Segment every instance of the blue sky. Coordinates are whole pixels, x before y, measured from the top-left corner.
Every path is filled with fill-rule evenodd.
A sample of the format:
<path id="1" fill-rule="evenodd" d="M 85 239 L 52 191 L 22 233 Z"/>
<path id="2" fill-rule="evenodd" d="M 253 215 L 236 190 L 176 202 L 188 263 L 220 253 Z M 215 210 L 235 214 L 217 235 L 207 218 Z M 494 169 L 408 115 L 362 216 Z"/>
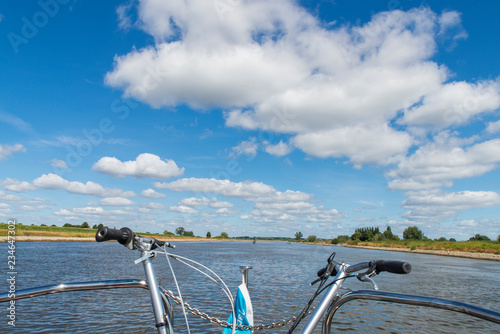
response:
<path id="1" fill-rule="evenodd" d="M 477 232 L 495 238 L 500 232 L 500 159 L 499 7 L 496 3 L 457 1 L 292 1 L 288 0 L 108 1 L 42 0 L 0 5 L 0 79 L 0 215 L 5 220 L 13 216 L 25 224 L 101 223 L 151 232 L 173 231 L 180 226 L 198 235 L 227 233 L 231 236 L 293 236 L 295 232 L 326 238 L 351 233 L 360 226 L 390 226 L 400 236 L 406 226 L 417 225 L 431 238 L 444 237 L 465 240 Z"/>

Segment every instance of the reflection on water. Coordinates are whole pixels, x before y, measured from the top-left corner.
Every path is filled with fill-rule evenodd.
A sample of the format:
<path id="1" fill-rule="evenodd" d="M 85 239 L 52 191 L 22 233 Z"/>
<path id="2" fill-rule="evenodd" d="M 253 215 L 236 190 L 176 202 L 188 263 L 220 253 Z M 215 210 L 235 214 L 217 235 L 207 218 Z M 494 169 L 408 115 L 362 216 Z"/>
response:
<path id="1" fill-rule="evenodd" d="M 492 309 L 499 309 L 498 285 L 500 274 L 499 262 L 405 253 L 323 246 L 250 241 L 246 242 L 191 242 L 177 243 L 175 253 L 196 260 L 209 267 L 222 277 L 234 293 L 241 281 L 239 265 L 252 265 L 249 276 L 249 289 L 253 304 L 256 324 L 266 324 L 283 320 L 298 314 L 316 289 L 308 284 L 315 279 L 316 271 L 326 264 L 326 260 L 332 251 L 337 251 L 337 259 L 351 264 L 378 259 L 409 261 L 412 265 L 412 273 L 408 275 L 393 275 L 385 273 L 375 278 L 381 290 L 430 296 L 457 300 Z M 16 301 L 16 326 L 12 332 L 28 333 L 155 333 L 154 320 L 147 290 L 139 289 L 122 289 L 63 293 Z M 144 278 L 142 266 L 132 263 L 140 254 L 115 243 L 19 243 L 16 248 L 18 274 L 16 283 L 18 289 L 62 282 L 100 280 L 127 278 Z M 354 301 L 345 305 L 338 311 L 334 320 L 335 331 L 354 333 L 499 333 L 500 326 L 452 312 L 378 302 Z M 182 264 L 172 261 L 185 301 L 202 311 L 225 320 L 230 312 L 230 303 L 217 285 Z M 170 290 L 176 291 L 165 259 L 160 257 L 154 260 L 157 275 L 162 278 L 161 285 Z M 222 333 L 222 328 L 190 316 L 189 320 L 192 333 Z M 175 305 L 176 329 L 179 333 L 186 333 L 180 308 Z M 370 285 L 356 280 L 346 281 L 344 286 L 353 289 L 370 289 Z M 259 333 L 287 333 L 286 328 L 259 331 Z M 1 244 L 0 249 L 6 254 L 6 244 Z M 2 272 L 6 272 L 6 263 L 2 263 Z"/>

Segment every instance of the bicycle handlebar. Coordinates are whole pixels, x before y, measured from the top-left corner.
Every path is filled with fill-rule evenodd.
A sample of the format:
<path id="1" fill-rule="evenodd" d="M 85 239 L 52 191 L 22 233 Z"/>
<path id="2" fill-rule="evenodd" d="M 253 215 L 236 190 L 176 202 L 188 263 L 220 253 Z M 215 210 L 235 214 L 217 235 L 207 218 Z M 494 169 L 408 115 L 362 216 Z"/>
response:
<path id="1" fill-rule="evenodd" d="M 162 241 L 152 238 L 145 238 L 135 234 L 130 228 L 124 227 L 120 229 L 113 229 L 105 227 L 100 227 L 96 233 L 95 238 L 97 242 L 101 242 L 105 241 L 114 240 L 125 246 L 130 249 L 134 249 L 134 241 L 141 243 L 148 243 L 152 245 L 151 249 L 158 247 L 166 246 L 171 248 L 175 248 L 175 246 L 167 242 Z"/>
<path id="2" fill-rule="evenodd" d="M 396 261 L 392 261 L 378 260 L 376 261 L 375 262 L 375 269 L 377 273 L 380 272 L 384 271 L 396 274 L 407 274 L 411 272 L 411 266 L 408 262 Z"/>
<path id="3" fill-rule="evenodd" d="M 129 228 L 125 227 L 120 229 L 121 230 L 104 227 L 100 227 L 96 233 L 95 238 L 97 242 L 102 242 L 110 240 L 114 240 L 119 242 L 120 244 L 125 245 L 129 244 L 133 240 L 134 236 L 133 231 Z"/>
<path id="4" fill-rule="evenodd" d="M 407 262 L 397 261 L 375 260 L 376 261 L 365 262 L 354 265 L 349 266 L 345 269 L 347 273 L 354 273 L 354 272 L 369 268 L 372 268 L 377 274 L 381 272 L 387 272 L 397 274 L 407 274 L 411 272 L 411 265 Z M 328 269 L 328 265 L 325 267 L 320 269 L 317 273 L 317 277 L 322 277 Z M 330 276 L 336 276 L 338 272 L 336 268 L 331 271 Z"/>

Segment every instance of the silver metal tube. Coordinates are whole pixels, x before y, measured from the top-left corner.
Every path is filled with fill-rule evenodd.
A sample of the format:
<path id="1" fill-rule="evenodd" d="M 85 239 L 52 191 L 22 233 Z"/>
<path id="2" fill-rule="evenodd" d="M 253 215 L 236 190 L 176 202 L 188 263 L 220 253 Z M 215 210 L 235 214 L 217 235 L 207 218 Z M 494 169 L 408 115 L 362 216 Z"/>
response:
<path id="1" fill-rule="evenodd" d="M 108 289 L 123 288 L 141 288 L 148 289 L 148 286 L 146 282 L 142 280 L 130 279 L 123 279 L 121 280 L 108 280 L 100 281 L 80 282 L 64 283 L 48 285 L 36 287 L 17 290 L 15 296 L 9 297 L 9 293 L 7 292 L 0 293 L 0 303 L 4 302 L 8 302 L 11 300 L 16 300 L 33 297 L 56 293 L 74 291 Z"/>
<path id="2" fill-rule="evenodd" d="M 337 280 L 327 291 L 313 313 L 304 327 L 301 332 L 301 334 L 312 334 L 315 328 L 323 316 L 325 312 L 330 304 L 337 296 L 339 288 L 342 286 L 345 276 L 347 276 L 345 272 L 345 265 L 337 265 L 337 274 L 334 279 Z"/>
<path id="3" fill-rule="evenodd" d="M 251 266 L 240 266 L 240 271 L 242 274 L 242 281 L 246 286 L 248 289 L 248 270 L 254 268 Z"/>
<path id="4" fill-rule="evenodd" d="M 150 258 L 146 258 L 143 262 L 146 278 L 147 283 L 149 287 L 153 309 L 154 314 L 156 322 L 156 326 L 159 334 L 167 334 L 167 328 L 168 324 L 165 322 L 165 318 L 164 316 L 165 312 L 161 298 L 159 287 L 156 278 L 154 269 Z M 145 256 L 149 253 L 143 251 L 141 255 Z"/>
<path id="5" fill-rule="evenodd" d="M 500 324 L 500 312 L 495 311 L 460 302 L 438 298 L 414 295 L 403 294 L 370 290 L 360 290 L 347 293 L 335 301 L 331 306 L 323 322 L 323 334 L 331 334 L 331 325 L 334 314 L 342 305 L 350 301 L 357 299 L 371 300 L 419 306 L 442 309 L 463 313 Z"/>

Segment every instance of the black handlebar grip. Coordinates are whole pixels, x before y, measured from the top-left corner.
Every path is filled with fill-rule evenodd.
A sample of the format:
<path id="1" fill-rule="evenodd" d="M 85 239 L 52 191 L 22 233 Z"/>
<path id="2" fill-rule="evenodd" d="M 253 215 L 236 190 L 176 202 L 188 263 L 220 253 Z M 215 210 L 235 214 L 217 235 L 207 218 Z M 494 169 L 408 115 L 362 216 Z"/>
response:
<path id="1" fill-rule="evenodd" d="M 101 242 L 110 240 L 114 240 L 118 241 L 122 245 L 128 244 L 132 239 L 134 235 L 131 229 L 125 227 L 118 230 L 105 227 L 100 227 L 96 233 L 95 238 L 97 242 Z"/>
<path id="2" fill-rule="evenodd" d="M 322 267 L 319 271 L 318 269 L 317 275 L 318 277 L 322 277 L 326 271 L 327 269 L 325 266 L 323 269 Z"/>
<path id="3" fill-rule="evenodd" d="M 379 272 L 384 271 L 397 274 L 407 274 L 411 272 L 411 265 L 407 262 L 397 261 L 393 261 L 377 260 L 376 262 L 375 260 L 376 266 L 376 270 Z"/>
<path id="4" fill-rule="evenodd" d="M 317 275 L 318 277 L 322 277 L 328 269 L 328 266 L 327 266 L 323 268 L 322 267 L 319 271 L 318 269 Z M 337 271 L 335 267 L 333 265 L 333 268 L 331 270 L 330 276 L 335 276 L 337 275 Z"/>

